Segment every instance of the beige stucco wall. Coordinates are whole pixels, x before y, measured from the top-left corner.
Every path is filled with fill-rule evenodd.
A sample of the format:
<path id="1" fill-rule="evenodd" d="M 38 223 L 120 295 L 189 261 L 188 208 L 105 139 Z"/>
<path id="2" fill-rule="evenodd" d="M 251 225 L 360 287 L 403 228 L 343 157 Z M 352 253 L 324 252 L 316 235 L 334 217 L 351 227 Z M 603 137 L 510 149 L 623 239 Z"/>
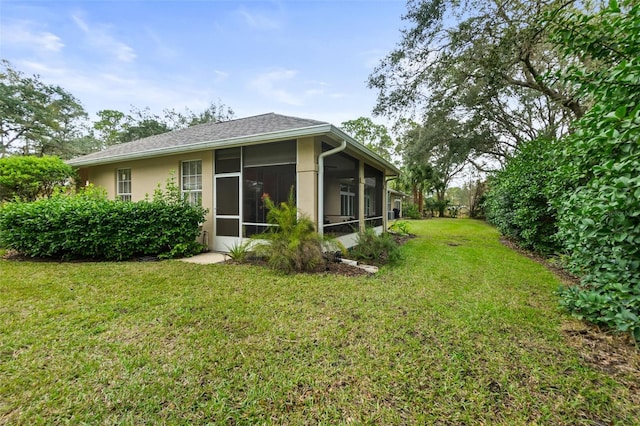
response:
<path id="1" fill-rule="evenodd" d="M 315 222 L 317 218 L 317 158 L 321 149 L 321 142 L 317 138 L 311 137 L 298 139 L 297 148 L 297 204 L 300 212 L 305 214 Z"/>
<path id="2" fill-rule="evenodd" d="M 209 209 L 203 229 L 209 235 L 209 244 L 211 244 L 213 229 L 212 211 L 213 203 L 213 152 L 209 150 L 200 152 L 178 155 L 158 157 L 151 159 L 121 162 L 107 165 L 95 166 L 85 169 L 81 169 L 81 175 L 85 182 L 107 189 L 108 197 L 115 200 L 116 194 L 116 171 L 120 169 L 131 168 L 131 175 L 132 201 L 144 200 L 147 196 L 151 197 L 159 184 L 164 188 L 165 183 L 173 171 L 177 184 L 179 184 L 179 178 L 181 162 L 191 160 L 201 160 L 203 177 L 202 206 Z"/>

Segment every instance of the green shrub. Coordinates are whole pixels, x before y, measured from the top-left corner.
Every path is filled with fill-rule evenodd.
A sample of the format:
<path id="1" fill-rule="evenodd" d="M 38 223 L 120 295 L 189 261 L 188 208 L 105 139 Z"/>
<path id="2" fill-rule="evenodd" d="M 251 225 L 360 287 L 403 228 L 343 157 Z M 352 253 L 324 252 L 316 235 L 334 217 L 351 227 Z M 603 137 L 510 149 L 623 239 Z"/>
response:
<path id="1" fill-rule="evenodd" d="M 63 186 L 69 182 L 75 175 L 73 169 L 59 158 L 50 156 L 37 157 L 31 156 L 12 156 L 0 159 L 0 201 L 19 199 L 25 201 L 32 201 L 40 197 L 47 197 L 51 196 L 55 188 Z"/>
<path id="2" fill-rule="evenodd" d="M 245 241 L 239 244 L 233 244 L 231 247 L 227 246 L 228 252 L 229 257 L 233 260 L 241 263 L 247 260 L 249 256 L 250 252 L 251 241 Z"/>
<path id="3" fill-rule="evenodd" d="M 484 207 L 487 220 L 496 226 L 501 233 L 515 240 L 524 248 L 547 254 L 557 251 L 559 247 L 555 237 L 557 230 L 557 221 L 554 208 L 550 205 L 547 190 L 551 176 L 556 166 L 552 152 L 554 145 L 551 141 L 540 139 L 523 144 L 520 150 L 507 164 L 504 170 L 498 172 L 489 179 Z"/>
<path id="4" fill-rule="evenodd" d="M 403 216 L 408 217 L 412 219 L 420 219 L 421 215 L 419 209 L 417 205 L 412 203 L 408 203 L 403 205 L 403 211 L 402 209 Z"/>
<path id="5" fill-rule="evenodd" d="M 358 260 L 366 260 L 381 263 L 394 263 L 400 259 L 401 255 L 399 246 L 389 233 L 385 233 L 377 234 L 374 228 L 368 226 L 364 231 L 358 234 L 355 246 L 350 251 L 351 256 Z"/>
<path id="6" fill-rule="evenodd" d="M 160 197 L 151 201 L 125 202 L 108 200 L 104 191 L 89 188 L 77 194 L 56 194 L 50 198 L 29 202 L 7 202 L 0 210 L 0 245 L 31 257 L 46 257 L 67 259 L 82 258 L 113 260 L 129 259 L 137 256 L 160 255 L 167 257 L 190 255 L 201 250 L 202 246 L 194 243 L 200 232 L 200 225 L 204 220 L 205 210 L 182 201 L 170 202 Z"/>
<path id="7" fill-rule="evenodd" d="M 394 232 L 400 235 L 408 235 L 410 234 L 409 223 L 406 221 L 404 221 L 397 220 L 389 226 L 389 230 Z"/>
<path id="8" fill-rule="evenodd" d="M 570 8 L 554 19 L 553 38 L 569 55 L 587 58 L 592 67 L 576 66 L 567 70 L 564 77 L 593 106 L 574 126 L 574 132 L 563 140 L 558 172 L 554 180 L 554 199 L 558 208 L 559 228 L 558 236 L 568 255 L 568 265 L 571 271 L 582 277 L 581 285 L 561 290 L 562 304 L 579 317 L 597 324 L 603 324 L 632 335 L 640 342 L 640 91 L 638 85 L 640 78 L 640 4 L 636 1 L 612 1 L 599 13 L 591 15 Z"/>
<path id="9" fill-rule="evenodd" d="M 268 231 L 259 235 L 260 239 L 266 239 L 267 243 L 259 244 L 255 247 L 257 254 L 266 258 L 270 267 L 286 273 L 297 272 L 307 272 L 316 271 L 325 265 L 322 247 L 322 239 L 316 231 L 313 223 L 307 216 L 299 215 L 295 202 L 294 192 L 292 188 L 287 202 L 283 202 L 278 206 L 267 196 L 262 197 L 268 211 L 267 218 L 268 223 L 278 226 L 269 227 Z"/>

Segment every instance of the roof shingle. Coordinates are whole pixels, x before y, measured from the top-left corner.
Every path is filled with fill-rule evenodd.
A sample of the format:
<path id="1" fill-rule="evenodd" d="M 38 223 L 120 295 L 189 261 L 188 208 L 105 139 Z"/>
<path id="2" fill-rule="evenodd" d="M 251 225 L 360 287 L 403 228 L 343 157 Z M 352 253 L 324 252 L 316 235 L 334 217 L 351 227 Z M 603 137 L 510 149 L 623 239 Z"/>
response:
<path id="1" fill-rule="evenodd" d="M 282 115 L 273 113 L 259 115 L 222 122 L 207 123 L 148 137 L 130 142 L 112 146 L 104 150 L 71 159 L 68 164 L 80 163 L 84 164 L 104 161 L 110 158 L 143 153 L 147 151 L 156 151 L 164 149 L 186 147 L 205 142 L 213 142 L 290 130 L 301 129 L 315 126 L 328 125 L 329 123 L 315 120 Z"/>

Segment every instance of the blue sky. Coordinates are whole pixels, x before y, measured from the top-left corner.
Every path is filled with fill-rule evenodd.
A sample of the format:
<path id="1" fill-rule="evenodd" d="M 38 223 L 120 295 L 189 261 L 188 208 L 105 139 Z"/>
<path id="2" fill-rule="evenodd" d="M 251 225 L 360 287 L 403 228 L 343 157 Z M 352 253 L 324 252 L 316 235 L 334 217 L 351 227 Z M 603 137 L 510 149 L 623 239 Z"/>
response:
<path id="1" fill-rule="evenodd" d="M 334 124 L 361 116 L 371 116 L 377 92 L 367 88 L 366 81 L 373 68 L 399 41 L 406 4 L 404 0 L 230 1 L 211 0 L 191 1 L 143 0 L 139 1 L 24 1 L 0 0 L 0 56 L 28 75 L 39 74 L 44 82 L 60 85 L 78 98 L 92 116 L 100 109 L 116 109 L 127 113 L 132 105 L 159 113 L 165 108 L 201 110 L 214 101 L 220 101 L 233 109 L 238 117 L 273 112 L 328 121 Z"/>

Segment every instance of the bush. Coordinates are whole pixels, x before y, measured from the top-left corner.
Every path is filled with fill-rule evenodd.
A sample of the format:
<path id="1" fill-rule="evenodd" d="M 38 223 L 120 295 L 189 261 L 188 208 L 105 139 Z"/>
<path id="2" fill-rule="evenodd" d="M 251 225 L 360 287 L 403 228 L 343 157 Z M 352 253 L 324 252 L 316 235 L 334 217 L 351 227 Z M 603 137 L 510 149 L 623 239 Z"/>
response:
<path id="1" fill-rule="evenodd" d="M 138 256 L 159 255 L 163 257 L 190 255 L 201 250 L 202 246 L 194 242 L 200 233 L 200 224 L 204 221 L 205 209 L 193 206 L 183 201 L 169 203 L 167 195 L 156 197 L 151 201 L 127 202 L 108 200 L 104 191 L 90 188 L 74 195 L 56 194 L 50 198 L 31 202 L 7 202 L 0 210 L 0 245 L 31 257 L 46 257 L 66 259 L 83 258 L 111 260 L 129 259 Z"/>
<path id="2" fill-rule="evenodd" d="M 231 247 L 227 246 L 228 252 L 229 257 L 233 260 L 237 262 L 241 263 L 245 262 L 251 253 L 250 249 L 251 241 L 247 241 L 237 244 L 233 244 Z"/>
<path id="3" fill-rule="evenodd" d="M 256 245 L 257 254 L 266 258 L 270 267 L 286 273 L 297 272 L 309 272 L 316 271 L 325 264 L 322 247 L 322 239 L 316 231 L 313 223 L 307 216 L 299 215 L 295 203 L 294 192 L 292 188 L 287 202 L 283 202 L 278 206 L 266 195 L 262 198 L 268 211 L 267 218 L 268 223 L 275 225 L 265 233 L 257 237 L 261 239 L 265 239 L 269 242 Z"/>
<path id="4" fill-rule="evenodd" d="M 581 67 L 577 64 L 566 71 L 565 79 L 584 95 L 592 107 L 574 126 L 574 132 L 564 139 L 554 191 L 557 202 L 559 222 L 559 238 L 567 252 L 571 271 L 583 277 L 580 285 L 563 290 L 561 294 L 563 305 L 580 317 L 597 324 L 603 324 L 631 334 L 640 342 L 640 91 L 637 86 L 640 79 L 640 4 L 636 1 L 612 1 L 598 13 L 588 16 L 581 11 L 569 9 L 554 19 L 557 23 L 552 34 L 555 40 L 568 55 L 587 58 L 592 67 Z"/>
<path id="5" fill-rule="evenodd" d="M 404 205 L 403 204 L 403 208 L 402 212 L 404 217 L 408 217 L 412 219 L 420 219 L 421 217 L 418 206 L 412 203 L 408 203 Z"/>
<path id="6" fill-rule="evenodd" d="M 410 234 L 409 223 L 406 221 L 396 220 L 389 226 L 389 230 L 398 234 L 399 235 L 405 236 Z"/>
<path id="7" fill-rule="evenodd" d="M 498 172 L 489 179 L 484 207 L 487 220 L 496 226 L 501 233 L 513 239 L 524 248 L 547 254 L 555 252 L 559 248 L 555 238 L 557 230 L 557 221 L 554 208 L 550 204 L 546 189 L 549 184 L 550 178 L 555 168 L 552 152 L 554 146 L 551 141 L 541 139 L 528 142 L 522 146 L 519 152 L 508 162 L 504 170 Z"/>
<path id="8" fill-rule="evenodd" d="M 47 197 L 51 196 L 55 188 L 65 185 L 75 174 L 72 168 L 57 157 L 47 156 L 42 157 L 26 156 L 13 156 L 0 159 L 0 201 L 13 200 L 17 198 L 24 201 L 32 201 L 40 197 Z"/>
<path id="9" fill-rule="evenodd" d="M 376 234 L 375 228 L 367 227 L 364 231 L 358 234 L 355 246 L 350 250 L 351 256 L 358 260 L 367 260 L 382 263 L 386 262 L 393 263 L 399 260 L 401 256 L 399 245 L 396 242 L 388 233 Z"/>

